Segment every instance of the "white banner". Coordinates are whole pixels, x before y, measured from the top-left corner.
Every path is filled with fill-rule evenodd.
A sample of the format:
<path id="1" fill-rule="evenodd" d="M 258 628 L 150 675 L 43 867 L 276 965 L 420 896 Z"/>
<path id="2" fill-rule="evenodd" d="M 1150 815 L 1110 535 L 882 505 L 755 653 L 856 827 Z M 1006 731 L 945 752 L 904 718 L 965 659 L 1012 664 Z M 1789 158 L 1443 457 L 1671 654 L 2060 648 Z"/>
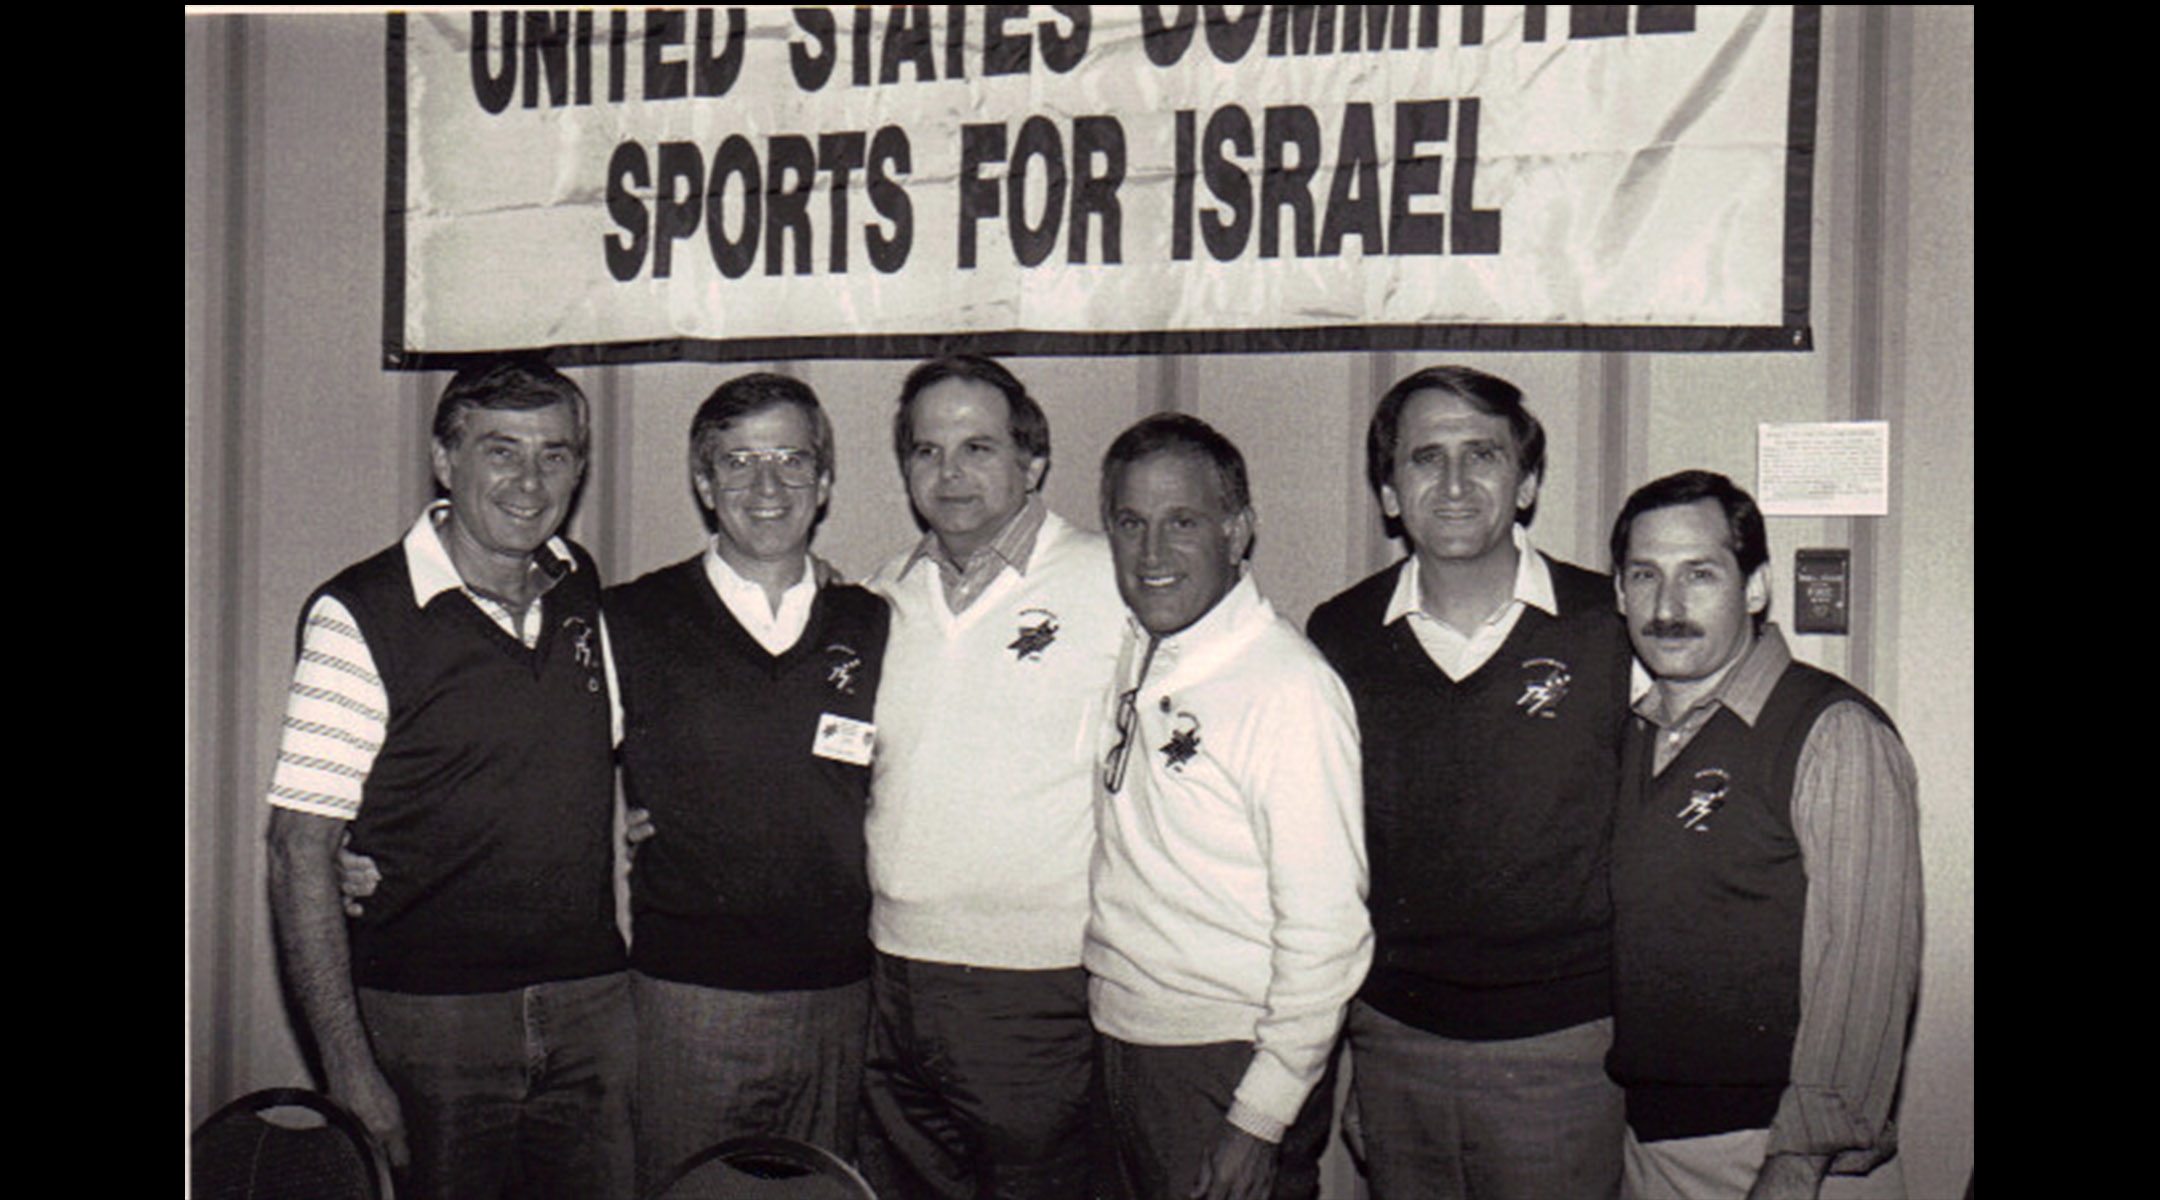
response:
<path id="1" fill-rule="evenodd" d="M 482 351 L 551 350 L 560 362 L 919 354 L 952 347 L 1008 353 L 1397 348 L 1805 349 L 1817 14 L 1815 6 L 1547 5 L 914 6 L 425 13 L 391 16 L 385 356 L 391 367 L 441 366 Z"/>

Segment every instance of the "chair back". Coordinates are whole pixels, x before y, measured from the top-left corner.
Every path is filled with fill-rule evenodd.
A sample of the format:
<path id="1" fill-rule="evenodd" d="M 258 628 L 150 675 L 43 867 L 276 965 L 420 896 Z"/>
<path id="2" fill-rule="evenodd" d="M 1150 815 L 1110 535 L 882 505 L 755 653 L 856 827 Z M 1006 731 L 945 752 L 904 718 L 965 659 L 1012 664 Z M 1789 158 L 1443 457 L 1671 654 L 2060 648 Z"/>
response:
<path id="1" fill-rule="evenodd" d="M 210 1116 L 190 1136 L 191 1195 L 197 1200 L 392 1200 L 393 1192 L 386 1158 L 367 1128 L 348 1110 L 321 1093 L 295 1088 L 272 1088 L 241 1096 Z"/>
<path id="2" fill-rule="evenodd" d="M 790 1138 L 761 1135 L 731 1137 L 688 1157 L 648 1192 L 646 1200 L 876 1200 L 876 1194 L 857 1171 L 837 1155 L 818 1145 Z"/>

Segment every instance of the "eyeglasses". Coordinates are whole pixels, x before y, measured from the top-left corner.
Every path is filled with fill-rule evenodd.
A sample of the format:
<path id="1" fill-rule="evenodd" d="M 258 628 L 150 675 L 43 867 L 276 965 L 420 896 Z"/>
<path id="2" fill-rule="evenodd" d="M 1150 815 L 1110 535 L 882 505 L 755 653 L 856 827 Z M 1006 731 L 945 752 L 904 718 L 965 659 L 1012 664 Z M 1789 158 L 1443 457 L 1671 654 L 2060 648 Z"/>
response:
<path id="1" fill-rule="evenodd" d="M 770 466 L 781 485 L 791 488 L 809 487 L 817 481 L 819 468 L 815 455 L 808 451 L 796 449 L 772 449 L 768 450 L 731 450 L 715 456 L 712 467 L 715 484 L 723 491 L 745 490 L 755 486 L 760 466 Z"/>
<path id="2" fill-rule="evenodd" d="M 1108 793 L 1115 794 L 1120 790 L 1137 731 L 1137 697 L 1140 684 L 1144 682 L 1160 639 L 1151 635 L 1134 686 L 1124 691 L 1119 698 L 1116 714 L 1117 741 L 1106 758 L 1103 771 L 1103 782 Z"/>
<path id="3" fill-rule="evenodd" d="M 1116 717 L 1118 740 L 1107 756 L 1103 771 L 1103 782 L 1108 793 L 1116 794 L 1121 788 L 1137 725 L 1137 686 L 1124 691 L 1119 699 Z"/>

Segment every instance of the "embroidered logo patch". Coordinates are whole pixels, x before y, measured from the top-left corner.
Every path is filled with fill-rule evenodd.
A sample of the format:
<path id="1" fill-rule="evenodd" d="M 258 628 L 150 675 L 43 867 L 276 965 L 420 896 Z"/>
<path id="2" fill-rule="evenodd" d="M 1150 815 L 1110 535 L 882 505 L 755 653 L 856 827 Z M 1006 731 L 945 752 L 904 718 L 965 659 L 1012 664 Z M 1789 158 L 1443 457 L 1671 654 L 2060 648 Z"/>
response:
<path id="1" fill-rule="evenodd" d="M 1039 661 L 1043 653 L 1055 640 L 1060 627 L 1053 613 L 1037 608 L 1022 611 L 1023 622 L 1018 629 L 1018 637 L 1006 647 L 1016 652 L 1017 661 Z M 1039 617 L 1035 624 L 1025 624 L 1025 618 Z"/>
<path id="2" fill-rule="evenodd" d="M 1729 773 L 1721 769 L 1711 768 L 1695 772 L 1693 789 L 1687 805 L 1676 815 L 1683 827 L 1696 832 L 1708 832 L 1707 819 L 1724 806 L 1730 783 Z"/>
<path id="3" fill-rule="evenodd" d="M 840 643 L 832 643 L 825 648 L 825 653 L 833 660 L 827 675 L 828 684 L 840 695 L 851 695 L 855 693 L 858 672 L 863 664 L 859 655 L 853 648 Z"/>
<path id="4" fill-rule="evenodd" d="M 579 666 L 589 669 L 597 665 L 597 658 L 592 644 L 594 631 L 591 625 L 579 616 L 573 615 L 565 618 L 562 628 L 566 637 L 571 641 L 573 657 Z"/>
<path id="5" fill-rule="evenodd" d="M 598 693 L 602 687 L 602 679 L 598 671 L 600 660 L 594 645 L 594 628 L 580 616 L 573 615 L 565 618 L 562 625 L 563 633 L 571 642 L 573 661 L 588 672 L 587 683 L 588 693 Z"/>
<path id="6" fill-rule="evenodd" d="M 1199 720 L 1190 712 L 1178 712 L 1177 723 L 1168 742 L 1159 748 L 1165 759 L 1166 770 L 1181 771 L 1183 765 L 1197 756 L 1200 747 Z"/>
<path id="7" fill-rule="evenodd" d="M 1567 664 L 1548 658 L 1534 658 L 1521 664 L 1528 675 L 1523 692 L 1516 702 L 1517 707 L 1523 709 L 1525 716 L 1556 720 L 1558 706 L 1568 693 L 1572 676 Z"/>

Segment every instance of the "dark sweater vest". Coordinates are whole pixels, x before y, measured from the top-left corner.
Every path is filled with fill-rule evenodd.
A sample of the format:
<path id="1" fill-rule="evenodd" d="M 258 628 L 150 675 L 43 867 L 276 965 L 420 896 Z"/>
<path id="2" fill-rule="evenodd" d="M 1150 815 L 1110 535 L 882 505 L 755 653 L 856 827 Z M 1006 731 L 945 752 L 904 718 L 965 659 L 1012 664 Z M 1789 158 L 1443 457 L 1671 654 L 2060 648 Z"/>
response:
<path id="1" fill-rule="evenodd" d="M 364 784 L 361 810 L 350 826 L 351 848 L 376 859 L 383 881 L 350 927 L 353 978 L 360 986 L 398 992 L 448 994 L 496 991 L 620 970 L 626 961 L 615 918 L 611 852 L 613 792 L 609 702 L 599 644 L 597 568 L 581 548 L 573 548 L 579 565 L 545 593 L 543 633 L 532 650 L 496 625 L 460 591 L 444 591 L 416 609 L 403 547 L 397 545 L 339 574 L 321 589 L 352 611 L 390 699 L 387 737 Z"/>
<path id="2" fill-rule="evenodd" d="M 1753 728 L 1722 706 L 1660 775 L 1651 776 L 1656 728 L 1637 717 L 1628 733 L 1614 844 L 1613 884 L 1616 908 L 1616 1036 L 1607 1069 L 1627 1089 L 1628 1121 L 1642 1141 L 1695 1137 L 1770 1126 L 1787 1083 L 1800 1013 L 1802 933 L 1807 881 L 1790 814 L 1797 761 L 1820 714 L 1832 704 L 1853 699 L 1890 724 L 1866 697 L 1833 675 L 1796 662 L 1781 676 Z"/>
<path id="3" fill-rule="evenodd" d="M 1549 559 L 1559 617 L 1529 607 L 1491 660 L 1458 683 L 1431 662 L 1405 618 L 1380 626 L 1403 562 L 1364 581 L 1314 611 L 1308 632 L 1350 688 L 1360 725 L 1376 957 L 1360 997 L 1395 1020 L 1446 1037 L 1483 1040 L 1532 1036 L 1610 1016 L 1609 832 L 1628 682 L 1629 649 L 1609 577 Z"/>
<path id="4" fill-rule="evenodd" d="M 821 723 L 830 715 L 871 722 L 889 619 L 884 601 L 857 586 L 820 587 L 801 638 L 783 654 L 774 657 L 740 625 L 711 587 L 699 557 L 609 590 L 606 607 L 626 713 L 622 756 L 627 802 L 650 810 L 656 834 L 639 847 L 631 877 L 634 968 L 671 981 L 742 991 L 794 990 L 840 986 L 867 977 L 871 956 L 868 928 L 870 902 L 863 833 L 870 768 L 812 754 Z"/>

